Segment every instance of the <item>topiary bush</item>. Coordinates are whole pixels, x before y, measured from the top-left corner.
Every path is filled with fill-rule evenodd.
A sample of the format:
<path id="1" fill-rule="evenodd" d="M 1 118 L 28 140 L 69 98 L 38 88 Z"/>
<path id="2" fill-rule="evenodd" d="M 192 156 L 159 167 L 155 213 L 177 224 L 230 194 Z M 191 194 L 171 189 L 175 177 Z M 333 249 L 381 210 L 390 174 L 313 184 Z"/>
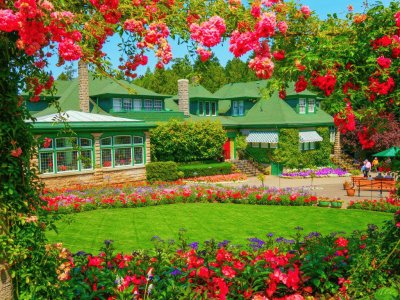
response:
<path id="1" fill-rule="evenodd" d="M 232 164 L 228 163 L 217 163 L 213 164 L 196 164 L 182 165 L 178 166 L 178 171 L 184 172 L 183 173 L 185 178 L 195 177 L 202 176 L 223 175 L 232 173 Z"/>
<path id="2" fill-rule="evenodd" d="M 179 176 L 176 163 L 171 161 L 169 162 L 153 162 L 146 165 L 146 178 L 149 182 L 162 181 L 172 181 L 176 180 L 180 177 Z"/>

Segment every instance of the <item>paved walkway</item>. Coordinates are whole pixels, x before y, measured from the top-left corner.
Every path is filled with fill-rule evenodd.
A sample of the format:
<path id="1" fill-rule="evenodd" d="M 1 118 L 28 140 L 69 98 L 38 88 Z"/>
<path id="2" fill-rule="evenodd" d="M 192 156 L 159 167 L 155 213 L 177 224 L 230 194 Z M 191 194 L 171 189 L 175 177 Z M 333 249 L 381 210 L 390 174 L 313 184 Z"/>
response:
<path id="1" fill-rule="evenodd" d="M 336 177 L 314 178 L 312 183 L 311 178 L 299 179 L 293 179 L 281 178 L 277 176 L 271 176 L 265 176 L 264 186 L 269 187 L 276 187 L 280 188 L 291 187 L 302 187 L 308 190 L 313 194 L 320 197 L 327 197 L 333 199 L 339 199 L 344 200 L 346 205 L 348 204 L 350 200 L 374 199 L 378 199 L 382 198 L 379 191 L 368 191 L 360 190 L 360 196 L 358 196 L 358 190 L 356 190 L 355 196 L 349 197 L 343 187 L 343 183 L 351 179 L 348 177 Z M 240 186 L 244 185 L 253 186 L 261 186 L 261 182 L 255 177 L 249 177 L 246 181 L 225 183 L 222 185 L 231 186 Z M 382 196 L 385 197 L 389 193 L 384 191 Z"/>

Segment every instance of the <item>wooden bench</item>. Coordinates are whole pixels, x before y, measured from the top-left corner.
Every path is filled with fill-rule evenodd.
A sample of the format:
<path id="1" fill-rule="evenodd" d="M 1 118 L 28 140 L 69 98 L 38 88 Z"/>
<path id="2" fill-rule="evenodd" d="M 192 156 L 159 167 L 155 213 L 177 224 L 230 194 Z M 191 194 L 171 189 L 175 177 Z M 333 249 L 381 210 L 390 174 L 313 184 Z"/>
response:
<path id="1" fill-rule="evenodd" d="M 383 191 L 390 191 L 396 188 L 395 187 L 396 182 L 394 178 L 374 178 L 370 179 L 365 177 L 354 177 L 356 176 L 352 177 L 353 188 L 357 189 L 358 191 L 358 196 L 360 196 L 360 191 L 363 190 L 376 191 L 380 191 L 381 196 Z"/>

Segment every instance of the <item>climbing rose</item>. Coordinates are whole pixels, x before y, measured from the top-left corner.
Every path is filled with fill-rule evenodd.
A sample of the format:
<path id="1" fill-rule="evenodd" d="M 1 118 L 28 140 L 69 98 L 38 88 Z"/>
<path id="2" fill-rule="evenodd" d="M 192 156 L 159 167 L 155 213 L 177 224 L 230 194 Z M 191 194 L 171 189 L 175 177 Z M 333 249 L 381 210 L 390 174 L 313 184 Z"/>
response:
<path id="1" fill-rule="evenodd" d="M 16 157 L 18 158 L 22 153 L 22 149 L 19 147 L 16 149 L 11 150 L 11 156 Z"/>
<path id="2" fill-rule="evenodd" d="M 18 19 L 16 15 L 14 15 L 13 11 L 12 11 L 8 9 L 4 10 L 0 10 L 0 31 L 11 32 L 16 30 L 19 28 Z"/>
<path id="3" fill-rule="evenodd" d="M 281 22 L 279 22 L 277 26 L 280 32 L 284 35 L 286 34 L 288 27 L 287 23 L 283 21 Z"/>
<path id="4" fill-rule="evenodd" d="M 392 61 L 390 58 L 386 58 L 383 56 L 381 56 L 377 58 L 377 62 L 380 67 L 384 69 L 386 68 L 390 68 Z"/>
<path id="5" fill-rule="evenodd" d="M 255 58 L 250 60 L 249 63 L 249 67 L 253 70 L 255 71 L 257 77 L 264 79 L 269 79 L 272 75 L 274 69 L 274 65 L 272 61 L 269 57 L 265 57 L 257 56 Z"/>
<path id="6" fill-rule="evenodd" d="M 257 34 L 258 37 L 269 37 L 273 35 L 275 31 L 276 23 L 276 16 L 274 13 L 270 12 L 265 12 L 262 16 L 260 21 L 257 22 L 255 26 L 255 30 Z"/>
<path id="7" fill-rule="evenodd" d="M 311 11 L 309 7 L 307 6 L 303 6 L 301 7 L 301 11 L 303 14 L 304 18 L 306 18 L 306 19 L 311 16 Z"/>
<path id="8" fill-rule="evenodd" d="M 256 35 L 254 32 L 246 32 L 240 33 L 239 31 L 235 30 L 232 34 L 230 40 L 229 51 L 233 53 L 236 57 L 238 57 L 242 55 L 255 48 L 257 44 L 257 40 Z"/>
<path id="9" fill-rule="evenodd" d="M 70 61 L 77 60 L 83 56 L 82 50 L 80 46 L 75 44 L 73 40 L 71 39 L 65 39 L 63 42 L 59 43 L 59 55 L 65 59 L 66 61 Z"/>
<path id="10" fill-rule="evenodd" d="M 285 51 L 283 50 L 279 50 L 281 51 L 275 51 L 273 54 L 274 58 L 279 61 L 284 59 L 285 57 Z"/>
<path id="11" fill-rule="evenodd" d="M 296 83 L 295 84 L 295 89 L 296 93 L 299 93 L 305 90 L 306 89 L 308 84 L 307 81 L 306 81 L 304 76 L 299 76 L 299 77 Z"/>
<path id="12" fill-rule="evenodd" d="M 217 16 L 213 16 L 208 21 L 204 22 L 199 25 L 196 23 L 191 24 L 190 26 L 191 38 L 197 42 L 207 47 L 212 47 L 218 44 L 221 40 L 222 35 L 225 33 L 226 29 L 225 21 L 221 17 Z"/>
<path id="13" fill-rule="evenodd" d="M 202 47 L 198 47 L 196 51 L 199 54 L 200 58 L 201 61 L 204 62 L 206 61 L 211 57 L 212 53 L 211 51 L 207 50 Z"/>

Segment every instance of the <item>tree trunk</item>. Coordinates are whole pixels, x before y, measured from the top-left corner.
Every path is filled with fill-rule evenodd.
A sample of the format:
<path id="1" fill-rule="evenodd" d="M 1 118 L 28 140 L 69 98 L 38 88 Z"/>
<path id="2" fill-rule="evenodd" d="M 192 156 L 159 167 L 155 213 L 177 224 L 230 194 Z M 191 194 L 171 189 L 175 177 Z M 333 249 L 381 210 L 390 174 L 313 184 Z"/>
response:
<path id="1" fill-rule="evenodd" d="M 336 159 L 340 160 L 341 156 L 341 147 L 340 132 L 337 128 L 336 130 L 335 138 L 334 149 L 334 155 Z"/>
<path id="2" fill-rule="evenodd" d="M 13 296 L 13 288 L 11 278 L 7 269 L 5 265 L 1 264 L 0 265 L 0 299 L 5 300 L 11 300 Z"/>

